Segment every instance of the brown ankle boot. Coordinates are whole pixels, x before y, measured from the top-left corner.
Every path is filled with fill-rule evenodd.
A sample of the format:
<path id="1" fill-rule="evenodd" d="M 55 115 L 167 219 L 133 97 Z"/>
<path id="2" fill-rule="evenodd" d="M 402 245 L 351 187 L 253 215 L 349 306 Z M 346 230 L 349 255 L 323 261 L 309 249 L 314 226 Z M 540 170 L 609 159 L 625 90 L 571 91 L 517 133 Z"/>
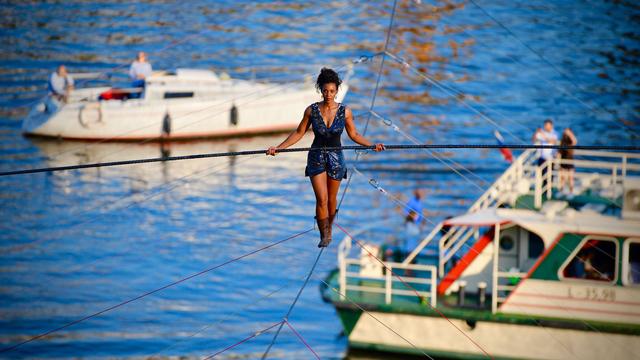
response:
<path id="1" fill-rule="evenodd" d="M 319 245 L 318 243 L 318 247 L 326 247 L 330 244 L 331 240 L 331 236 L 329 228 L 329 218 L 325 218 L 323 219 L 317 219 L 318 228 L 320 233 L 320 237 L 321 239 Z"/>
<path id="2" fill-rule="evenodd" d="M 331 240 L 332 238 L 332 229 L 335 218 L 337 214 L 338 210 L 337 209 L 334 213 L 329 215 L 328 235 L 328 236 Z"/>

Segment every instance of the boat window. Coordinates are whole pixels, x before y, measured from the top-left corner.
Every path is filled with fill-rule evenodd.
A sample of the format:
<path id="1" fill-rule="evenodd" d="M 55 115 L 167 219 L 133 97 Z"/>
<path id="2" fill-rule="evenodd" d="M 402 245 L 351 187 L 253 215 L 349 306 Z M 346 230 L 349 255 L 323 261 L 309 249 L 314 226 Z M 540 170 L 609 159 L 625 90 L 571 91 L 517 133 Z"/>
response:
<path id="1" fill-rule="evenodd" d="M 575 251 L 572 258 L 564 267 L 561 273 L 564 278 L 590 280 L 612 282 L 616 276 L 617 252 L 617 242 L 613 239 L 602 239 L 585 239 L 576 254 Z"/>
<path id="2" fill-rule="evenodd" d="M 625 285 L 636 285 L 640 284 L 640 239 L 628 239 L 626 243 L 625 252 L 625 261 L 623 265 L 624 273 L 624 281 Z"/>
<path id="3" fill-rule="evenodd" d="M 165 92 L 164 95 L 164 99 L 183 98 L 190 98 L 194 96 L 194 92 Z"/>
<path id="4" fill-rule="evenodd" d="M 532 232 L 529 232 L 528 247 L 528 257 L 531 259 L 536 259 L 543 253 L 544 249 L 544 243 L 540 236 Z"/>
<path id="5" fill-rule="evenodd" d="M 505 235 L 500 238 L 500 248 L 505 251 L 509 251 L 512 249 L 513 249 L 515 243 L 512 237 L 508 235 Z"/>

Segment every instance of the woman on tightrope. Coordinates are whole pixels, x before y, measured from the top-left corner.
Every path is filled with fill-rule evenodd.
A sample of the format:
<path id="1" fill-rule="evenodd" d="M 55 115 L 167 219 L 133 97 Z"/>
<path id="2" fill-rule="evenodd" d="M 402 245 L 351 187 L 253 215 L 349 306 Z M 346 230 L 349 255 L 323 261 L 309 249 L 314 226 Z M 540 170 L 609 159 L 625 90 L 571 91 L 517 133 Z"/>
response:
<path id="1" fill-rule="evenodd" d="M 324 148 L 341 147 L 340 137 L 344 129 L 352 140 L 360 145 L 369 146 L 374 145 L 357 132 L 354 123 L 352 111 L 344 104 L 336 103 L 335 99 L 342 81 L 334 70 L 326 68 L 322 68 L 316 82 L 316 88 L 322 93 L 323 101 L 318 103 L 314 103 L 307 107 L 299 125 L 280 145 L 268 147 L 267 155 L 275 156 L 279 149 L 285 149 L 297 143 L 311 126 L 315 137 L 308 155 L 305 177 L 309 175 L 316 199 L 316 217 L 321 239 L 318 247 L 327 247 L 332 239 L 332 225 L 337 212 L 336 208 L 337 204 L 336 200 L 341 181 L 347 178 L 347 171 L 342 150 L 328 150 Z M 375 152 L 385 150 L 383 143 L 375 144 Z"/>

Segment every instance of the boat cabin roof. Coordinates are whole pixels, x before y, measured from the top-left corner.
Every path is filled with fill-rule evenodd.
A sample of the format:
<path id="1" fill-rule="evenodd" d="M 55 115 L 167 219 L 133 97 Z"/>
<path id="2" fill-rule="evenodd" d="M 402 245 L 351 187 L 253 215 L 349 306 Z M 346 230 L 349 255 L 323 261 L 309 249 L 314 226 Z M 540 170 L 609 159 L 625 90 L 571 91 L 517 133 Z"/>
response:
<path id="1" fill-rule="evenodd" d="M 589 208 L 579 211 L 569 207 L 561 201 L 548 201 L 540 211 L 535 211 L 526 209 L 492 208 L 483 209 L 446 220 L 444 224 L 450 226 L 462 226 L 481 227 L 514 224 L 537 234 L 549 245 L 561 234 L 566 233 L 592 234 L 631 237 L 640 237 L 640 221 L 636 220 L 622 219 L 618 217 L 599 213 Z"/>

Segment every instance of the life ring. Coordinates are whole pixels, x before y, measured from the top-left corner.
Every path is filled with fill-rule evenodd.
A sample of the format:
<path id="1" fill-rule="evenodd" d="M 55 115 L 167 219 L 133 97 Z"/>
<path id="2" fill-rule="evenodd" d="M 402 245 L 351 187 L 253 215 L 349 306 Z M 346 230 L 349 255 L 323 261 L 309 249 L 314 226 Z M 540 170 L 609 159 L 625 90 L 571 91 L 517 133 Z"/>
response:
<path id="1" fill-rule="evenodd" d="M 79 113 L 79 123 L 85 128 L 89 128 L 91 124 L 102 123 L 102 109 L 100 103 L 91 103 L 84 105 L 81 109 Z M 88 111 L 92 111 L 88 114 L 98 114 L 94 118 L 87 114 Z"/>

